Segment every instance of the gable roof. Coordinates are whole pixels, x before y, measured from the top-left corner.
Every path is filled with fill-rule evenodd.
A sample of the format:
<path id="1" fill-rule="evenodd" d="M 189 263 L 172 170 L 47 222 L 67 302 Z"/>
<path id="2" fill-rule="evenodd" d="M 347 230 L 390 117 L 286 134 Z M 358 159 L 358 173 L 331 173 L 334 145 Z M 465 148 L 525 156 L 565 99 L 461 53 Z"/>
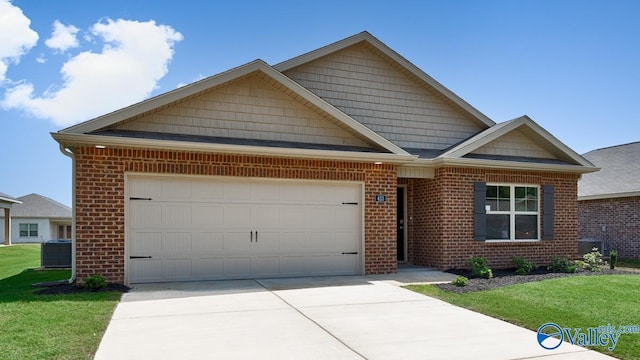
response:
<path id="1" fill-rule="evenodd" d="M 47 197 L 37 194 L 30 194 L 17 198 L 18 203 L 17 203 L 12 207 L 11 216 L 15 218 L 21 217 L 24 218 L 66 218 L 71 219 L 72 215 L 72 209 L 67 206 Z"/>
<path id="2" fill-rule="evenodd" d="M 77 145 L 91 145 L 145 147 L 161 147 L 168 150 L 180 150 L 275 156 L 349 160 L 358 161 L 381 161 L 407 166 L 431 168 L 445 166 L 483 167 L 583 173 L 597 171 L 595 167 L 526 116 L 497 124 L 366 31 L 276 65 L 272 67 L 260 59 L 102 116 L 64 129 L 52 135 L 62 148 L 72 148 Z M 445 149 L 403 148 L 327 101 L 289 76 L 287 71 L 355 45 L 362 46 L 424 89 L 434 93 L 438 98 L 477 125 L 474 131 L 463 135 L 471 137 Z M 338 143 L 326 144 L 324 139 L 315 138 L 308 142 L 301 138 L 291 140 L 280 138 L 255 138 L 247 139 L 245 135 L 231 136 L 212 134 L 200 135 L 189 131 L 176 133 L 172 120 L 160 120 L 161 129 L 135 122 L 153 114 L 159 114 L 166 109 L 176 109 L 189 101 L 231 84 L 238 84 L 254 75 L 274 86 L 274 91 L 282 91 L 294 101 L 321 115 L 321 119 L 331 122 L 344 137 L 338 139 L 358 140 L 351 144 Z M 521 151 L 524 155 L 518 157 L 503 148 L 509 142 L 533 151 Z M 209 120 L 219 121 L 216 115 L 202 115 Z M 417 132 L 411 132 L 413 137 L 424 136 Z M 225 111 L 233 113 L 238 110 L 231 109 Z M 392 127 L 397 124 L 386 124 L 383 126 Z M 187 122 L 193 120 L 186 115 Z M 235 117 L 228 121 L 237 121 Z M 499 150 L 495 155 L 493 149 Z"/>
<path id="3" fill-rule="evenodd" d="M 601 168 L 599 172 L 591 174 L 584 174 L 578 185 L 578 200 L 588 200 L 636 196 L 640 196 L 640 182 L 637 181 L 640 177 L 640 167 L 636 164 L 640 163 L 640 142 L 631 143 L 598 149 L 583 154 L 583 156 L 597 166 Z"/>
<path id="4" fill-rule="evenodd" d="M 310 103 L 333 117 L 339 125 L 377 147 L 394 154 L 410 156 L 407 152 L 366 127 L 297 83 L 275 70 L 260 59 L 249 63 L 160 95 L 100 117 L 67 128 L 51 135 L 57 140 L 64 140 L 79 141 L 93 137 L 93 142 L 108 141 L 104 136 L 90 134 L 120 122 L 169 105 L 215 87 L 243 77 L 255 72 L 261 72 L 293 92 L 301 101 Z M 68 135 L 83 135 L 82 138 L 66 136 Z M 121 136 L 118 141 L 124 141 Z"/>
<path id="5" fill-rule="evenodd" d="M 583 172 L 595 171 L 599 170 L 594 165 L 564 144 L 535 122 L 525 115 L 515 119 L 498 124 L 466 140 L 442 153 L 438 158 L 445 159 L 482 158 L 482 156 L 474 156 L 472 153 L 482 147 L 504 136 L 517 129 L 526 131 L 529 137 L 551 154 L 554 154 L 555 159 L 531 159 L 546 163 L 553 164 L 553 160 L 558 160 L 557 164 L 560 165 L 578 166 L 583 167 Z M 497 160 L 500 157 L 493 157 Z"/>
<path id="6" fill-rule="evenodd" d="M 296 67 L 303 65 L 361 42 L 365 42 L 379 51 L 387 57 L 431 88 L 442 95 L 451 102 L 481 123 L 488 127 L 495 125 L 495 122 L 448 89 L 423 71 L 368 32 L 363 30 L 363 32 L 291 59 L 274 65 L 275 69 L 281 72 L 285 72 Z"/>

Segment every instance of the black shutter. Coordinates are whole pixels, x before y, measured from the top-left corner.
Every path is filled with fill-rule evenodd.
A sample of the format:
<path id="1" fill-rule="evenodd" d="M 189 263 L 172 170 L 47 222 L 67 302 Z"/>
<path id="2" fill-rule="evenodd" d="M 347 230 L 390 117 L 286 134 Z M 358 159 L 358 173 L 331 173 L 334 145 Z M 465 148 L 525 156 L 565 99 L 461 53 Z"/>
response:
<path id="1" fill-rule="evenodd" d="M 543 219 L 543 223 L 542 240 L 552 240 L 554 237 L 554 189 L 553 185 L 543 185 L 543 209 L 542 213 Z"/>
<path id="2" fill-rule="evenodd" d="M 486 240 L 486 210 L 485 206 L 486 200 L 486 182 L 475 182 L 474 185 L 474 239 L 477 240 L 482 241 Z"/>

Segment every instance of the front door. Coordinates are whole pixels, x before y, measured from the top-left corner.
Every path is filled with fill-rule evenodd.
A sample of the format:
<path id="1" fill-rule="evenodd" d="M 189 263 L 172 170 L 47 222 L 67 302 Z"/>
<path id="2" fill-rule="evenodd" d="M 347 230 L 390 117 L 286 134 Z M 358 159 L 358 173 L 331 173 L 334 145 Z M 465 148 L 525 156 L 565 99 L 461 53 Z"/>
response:
<path id="1" fill-rule="evenodd" d="M 399 186 L 397 189 L 397 260 L 400 262 L 406 262 L 406 245 L 405 228 L 406 224 L 405 215 L 405 188 Z"/>

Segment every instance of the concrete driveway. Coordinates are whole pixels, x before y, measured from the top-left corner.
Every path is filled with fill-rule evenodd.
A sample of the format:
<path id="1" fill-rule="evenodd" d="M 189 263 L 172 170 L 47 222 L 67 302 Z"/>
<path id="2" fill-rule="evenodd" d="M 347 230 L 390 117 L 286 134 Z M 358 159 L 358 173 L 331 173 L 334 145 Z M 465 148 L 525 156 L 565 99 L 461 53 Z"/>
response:
<path id="1" fill-rule="evenodd" d="M 609 359 L 604 355 L 565 343 L 552 352 L 538 346 L 535 332 L 415 293 L 397 286 L 424 277 L 406 273 L 383 277 L 341 277 L 224 281 L 140 285 L 124 295 L 102 340 L 95 359 L 368 359 L 550 359 Z M 433 272 L 430 280 L 445 280 L 448 274 Z"/>

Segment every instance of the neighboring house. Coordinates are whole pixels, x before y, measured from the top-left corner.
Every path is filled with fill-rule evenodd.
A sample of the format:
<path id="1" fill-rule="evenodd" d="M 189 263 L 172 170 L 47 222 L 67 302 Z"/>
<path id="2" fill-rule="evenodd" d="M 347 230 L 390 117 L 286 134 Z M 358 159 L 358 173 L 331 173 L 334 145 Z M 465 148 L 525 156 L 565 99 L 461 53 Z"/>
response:
<path id="1" fill-rule="evenodd" d="M 3 229 L 0 233 L 2 236 L 2 240 L 0 243 L 6 245 L 11 245 L 12 232 L 11 229 L 11 215 L 12 207 L 16 204 L 20 204 L 20 201 L 4 193 L 0 193 L 0 207 L 4 211 L 0 214 L 3 218 L 3 220 L 0 224 L 0 229 Z"/>
<path id="2" fill-rule="evenodd" d="M 16 198 L 21 203 L 15 203 L 11 210 L 11 233 L 10 237 L 12 243 L 39 243 L 51 240 L 64 239 L 72 239 L 72 212 L 71 208 L 56 201 L 36 193 Z M 1 221 L 0 224 L 2 239 L 5 240 L 4 230 L 6 226 L 5 221 Z"/>
<path id="3" fill-rule="evenodd" d="M 615 249 L 620 258 L 640 259 L 640 180 L 640 141 L 591 151 L 582 155 L 595 165 L 601 168 L 599 172 L 591 174 L 585 174 L 579 182 L 578 203 L 578 228 L 579 238 L 583 240 L 593 239 L 604 243 L 604 252 Z"/>
<path id="4" fill-rule="evenodd" d="M 258 60 L 52 134 L 73 160 L 76 251 L 75 272 L 80 279 L 95 273 L 126 283 L 165 281 L 291 276 L 392 273 L 403 263 L 445 268 L 466 267 L 469 256 L 485 256 L 493 267 L 511 267 L 512 255 L 524 256 L 539 264 L 547 263 L 553 255 L 577 256 L 577 182 L 580 175 L 598 169 L 526 116 L 497 124 L 367 32 L 362 33 L 273 66 Z"/>

